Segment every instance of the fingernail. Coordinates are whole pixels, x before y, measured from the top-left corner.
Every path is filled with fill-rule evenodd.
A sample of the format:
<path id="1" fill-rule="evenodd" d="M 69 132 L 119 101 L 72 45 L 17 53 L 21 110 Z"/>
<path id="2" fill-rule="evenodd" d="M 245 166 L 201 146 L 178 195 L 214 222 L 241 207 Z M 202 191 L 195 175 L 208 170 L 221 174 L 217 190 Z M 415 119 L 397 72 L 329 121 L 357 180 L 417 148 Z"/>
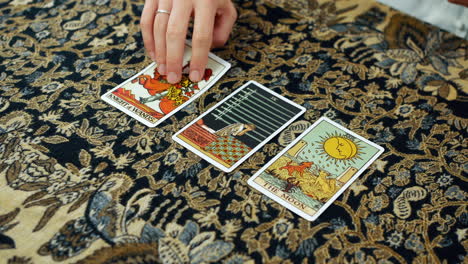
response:
<path id="1" fill-rule="evenodd" d="M 167 71 L 166 66 L 165 64 L 162 64 L 158 66 L 158 72 L 163 75 L 166 75 L 166 69 Z"/>
<path id="2" fill-rule="evenodd" d="M 149 52 L 149 55 L 152 60 L 155 61 L 155 56 L 154 52 Z"/>
<path id="3" fill-rule="evenodd" d="M 169 72 L 167 76 L 167 80 L 168 82 L 173 84 L 178 82 L 178 78 L 177 74 L 173 72 Z"/>
<path id="4" fill-rule="evenodd" d="M 190 72 L 190 76 L 189 76 L 191 80 L 191 81 L 195 82 L 199 82 L 200 80 L 200 75 L 199 71 L 195 70 L 194 70 Z"/>

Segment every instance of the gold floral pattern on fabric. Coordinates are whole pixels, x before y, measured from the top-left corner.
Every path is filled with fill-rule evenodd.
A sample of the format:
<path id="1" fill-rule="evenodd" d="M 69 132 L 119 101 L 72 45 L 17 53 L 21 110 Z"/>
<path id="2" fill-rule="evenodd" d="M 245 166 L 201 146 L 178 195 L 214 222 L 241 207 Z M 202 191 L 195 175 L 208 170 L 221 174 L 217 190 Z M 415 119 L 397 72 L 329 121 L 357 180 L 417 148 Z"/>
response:
<path id="1" fill-rule="evenodd" d="M 281 263 L 462 263 L 466 257 L 468 221 L 467 205 L 468 153 L 467 129 L 468 42 L 373 1 L 326 1 L 306 0 L 236 1 L 239 18 L 229 42 L 215 53 L 232 64 L 231 70 L 205 94 L 157 127 L 149 128 L 100 100 L 101 95 L 138 72 L 150 63 L 144 52 L 139 25 L 143 1 L 77 0 L 13 0 L 0 3 L 0 258 L 9 263 Z M 384 154 L 314 222 L 306 221 L 247 185 L 247 179 L 322 115 L 327 117 L 385 148 Z M 249 80 L 255 80 L 307 108 L 307 112 L 230 174 L 222 172 L 171 140 L 172 134 Z"/>

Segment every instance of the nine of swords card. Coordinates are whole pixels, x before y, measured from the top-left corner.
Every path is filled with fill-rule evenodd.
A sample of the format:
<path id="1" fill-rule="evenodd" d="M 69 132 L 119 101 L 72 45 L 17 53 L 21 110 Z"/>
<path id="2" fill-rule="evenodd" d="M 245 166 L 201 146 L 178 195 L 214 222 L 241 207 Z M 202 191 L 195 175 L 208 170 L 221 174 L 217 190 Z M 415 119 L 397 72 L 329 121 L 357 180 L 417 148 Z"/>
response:
<path id="1" fill-rule="evenodd" d="M 174 135 L 173 139 L 223 171 L 228 172 L 233 170 L 303 113 L 306 109 L 254 81 L 250 81 L 194 120 Z"/>

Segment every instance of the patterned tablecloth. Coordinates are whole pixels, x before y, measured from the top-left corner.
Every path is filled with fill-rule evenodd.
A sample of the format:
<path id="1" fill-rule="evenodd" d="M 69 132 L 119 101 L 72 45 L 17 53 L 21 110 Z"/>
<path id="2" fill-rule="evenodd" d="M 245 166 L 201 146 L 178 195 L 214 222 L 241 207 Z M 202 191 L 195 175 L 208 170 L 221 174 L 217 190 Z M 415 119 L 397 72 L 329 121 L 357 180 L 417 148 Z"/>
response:
<path id="1" fill-rule="evenodd" d="M 0 0 L 0 259 L 2 263 L 153 263 L 157 261 L 169 263 L 462 263 L 467 254 L 468 240 L 467 184 L 468 170 L 467 128 L 468 124 L 468 42 L 373 1 L 359 0 L 316 1 L 308 0 L 236 1 L 240 16 L 229 44 L 214 52 L 234 66 L 209 92 L 156 128 L 148 128 L 100 100 L 100 95 L 139 71 L 151 61 L 145 57 L 138 23 L 144 1 L 126 0 Z M 246 180 L 319 116 L 326 116 L 384 147 L 385 153 L 314 223 L 302 219 L 248 186 Z M 232 173 L 224 173 L 172 141 L 171 135 L 251 78 L 307 108 L 305 115 L 275 138 Z"/>

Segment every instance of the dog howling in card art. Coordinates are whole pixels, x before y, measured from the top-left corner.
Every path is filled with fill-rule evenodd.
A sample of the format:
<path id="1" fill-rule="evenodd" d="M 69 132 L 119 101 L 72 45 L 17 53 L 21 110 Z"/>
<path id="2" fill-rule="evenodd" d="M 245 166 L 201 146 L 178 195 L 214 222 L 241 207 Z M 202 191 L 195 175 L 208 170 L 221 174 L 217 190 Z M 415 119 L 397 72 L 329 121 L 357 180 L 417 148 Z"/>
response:
<path id="1" fill-rule="evenodd" d="M 303 176 L 304 170 L 309 168 L 315 163 L 311 162 L 302 162 L 298 165 L 291 165 L 292 161 L 289 161 L 286 165 L 278 169 L 280 170 L 284 169 L 288 171 L 288 175 L 292 177 L 294 172 L 298 172 L 301 177 Z"/>
<path id="2" fill-rule="evenodd" d="M 298 185 L 294 183 L 296 178 L 294 175 L 294 172 L 297 172 L 299 177 L 303 177 L 303 176 L 305 169 L 308 169 L 315 163 L 311 162 L 302 162 L 298 165 L 291 165 L 292 161 L 290 161 L 284 166 L 277 169 L 280 170 L 287 170 L 290 177 L 287 179 L 287 183 L 288 183 L 284 191 L 289 192 L 292 187 Z"/>

